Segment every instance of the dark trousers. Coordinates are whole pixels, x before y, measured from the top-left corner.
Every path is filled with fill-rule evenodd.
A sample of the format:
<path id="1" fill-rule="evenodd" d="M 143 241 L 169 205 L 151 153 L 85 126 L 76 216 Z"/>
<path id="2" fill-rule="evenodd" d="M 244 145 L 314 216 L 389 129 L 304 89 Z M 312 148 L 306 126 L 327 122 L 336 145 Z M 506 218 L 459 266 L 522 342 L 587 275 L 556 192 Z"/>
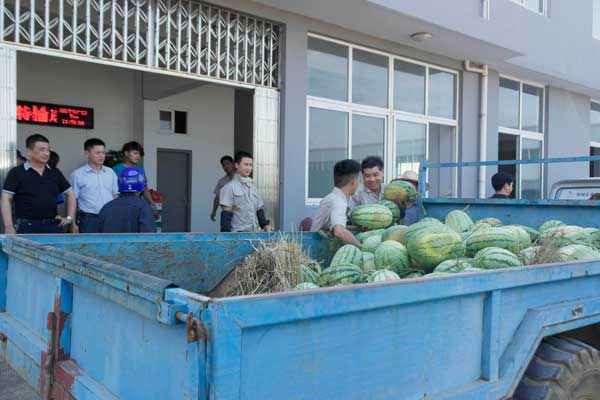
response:
<path id="1" fill-rule="evenodd" d="M 55 234 L 64 233 L 62 229 L 58 225 L 58 220 L 52 219 L 37 220 L 21 219 L 17 219 L 17 234 Z"/>
<path id="2" fill-rule="evenodd" d="M 81 212 L 79 216 L 79 233 L 99 233 L 99 223 L 100 219 L 98 214 L 94 214 L 86 213 Z"/>

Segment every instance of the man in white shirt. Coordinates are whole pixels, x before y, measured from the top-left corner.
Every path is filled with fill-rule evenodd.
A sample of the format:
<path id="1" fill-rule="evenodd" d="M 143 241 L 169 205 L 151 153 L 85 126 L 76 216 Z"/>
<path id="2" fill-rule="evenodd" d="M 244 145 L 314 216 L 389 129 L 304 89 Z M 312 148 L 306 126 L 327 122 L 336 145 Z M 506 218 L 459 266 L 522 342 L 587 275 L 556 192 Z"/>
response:
<path id="1" fill-rule="evenodd" d="M 321 201 L 314 218 L 314 222 L 311 229 L 314 233 L 321 230 L 327 233 L 332 233 L 334 237 L 346 244 L 352 244 L 359 248 L 363 248 L 360 242 L 347 228 L 347 216 L 349 209 L 349 198 L 356 193 L 359 183 L 360 164 L 353 160 L 342 160 L 335 164 L 334 169 L 334 190 L 321 200 Z"/>
<path id="2" fill-rule="evenodd" d="M 113 170 L 103 165 L 105 158 L 105 143 L 99 139 L 95 138 L 87 140 L 84 144 L 85 154 L 88 160 L 86 164 L 73 172 L 71 176 L 71 184 L 78 200 L 79 212 L 79 232 L 84 233 L 99 233 L 99 213 L 103 206 L 118 196 L 119 192 L 117 176 Z"/>
<path id="3" fill-rule="evenodd" d="M 377 156 L 369 156 L 362 161 L 361 166 L 361 170 L 363 179 L 363 183 L 354 195 L 350 198 L 350 208 L 352 209 L 360 205 L 376 204 L 380 201 L 384 199 L 384 194 L 385 184 L 383 183 L 384 175 L 384 164 L 382 159 Z"/>

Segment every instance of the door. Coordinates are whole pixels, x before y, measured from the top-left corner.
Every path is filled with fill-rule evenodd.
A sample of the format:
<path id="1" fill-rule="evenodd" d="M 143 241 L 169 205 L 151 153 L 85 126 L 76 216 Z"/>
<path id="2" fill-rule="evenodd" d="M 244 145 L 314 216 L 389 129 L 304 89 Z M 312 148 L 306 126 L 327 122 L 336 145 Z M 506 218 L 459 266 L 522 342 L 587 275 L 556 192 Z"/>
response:
<path id="1" fill-rule="evenodd" d="M 190 203 L 191 197 L 190 193 L 191 171 L 191 152 L 182 150 L 159 149 L 157 155 L 157 183 L 158 191 L 163 194 L 164 198 L 162 217 L 162 232 L 186 232 L 190 230 Z"/>

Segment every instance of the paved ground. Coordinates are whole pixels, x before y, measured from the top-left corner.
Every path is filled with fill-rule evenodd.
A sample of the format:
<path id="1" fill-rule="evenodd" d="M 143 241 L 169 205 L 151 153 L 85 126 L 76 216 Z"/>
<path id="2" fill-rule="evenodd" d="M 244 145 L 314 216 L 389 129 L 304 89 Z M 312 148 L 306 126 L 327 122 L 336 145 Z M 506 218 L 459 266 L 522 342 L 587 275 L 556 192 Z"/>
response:
<path id="1" fill-rule="evenodd" d="M 40 398 L 34 390 L 9 366 L 1 356 L 0 359 L 0 400 L 40 400 Z"/>

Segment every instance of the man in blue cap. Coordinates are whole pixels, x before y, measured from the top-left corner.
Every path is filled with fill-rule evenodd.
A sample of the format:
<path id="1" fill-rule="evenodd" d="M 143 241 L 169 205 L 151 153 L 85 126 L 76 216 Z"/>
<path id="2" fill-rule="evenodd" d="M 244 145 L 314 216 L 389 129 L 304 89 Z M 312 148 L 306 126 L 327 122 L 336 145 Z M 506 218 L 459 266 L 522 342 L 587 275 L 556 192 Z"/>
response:
<path id="1" fill-rule="evenodd" d="M 119 197 L 111 201 L 104 205 L 99 214 L 99 233 L 148 233 L 156 231 L 152 210 L 148 202 L 141 198 L 140 194 L 146 186 L 146 178 L 141 170 L 136 167 L 128 167 L 119 172 L 118 179 Z"/>

